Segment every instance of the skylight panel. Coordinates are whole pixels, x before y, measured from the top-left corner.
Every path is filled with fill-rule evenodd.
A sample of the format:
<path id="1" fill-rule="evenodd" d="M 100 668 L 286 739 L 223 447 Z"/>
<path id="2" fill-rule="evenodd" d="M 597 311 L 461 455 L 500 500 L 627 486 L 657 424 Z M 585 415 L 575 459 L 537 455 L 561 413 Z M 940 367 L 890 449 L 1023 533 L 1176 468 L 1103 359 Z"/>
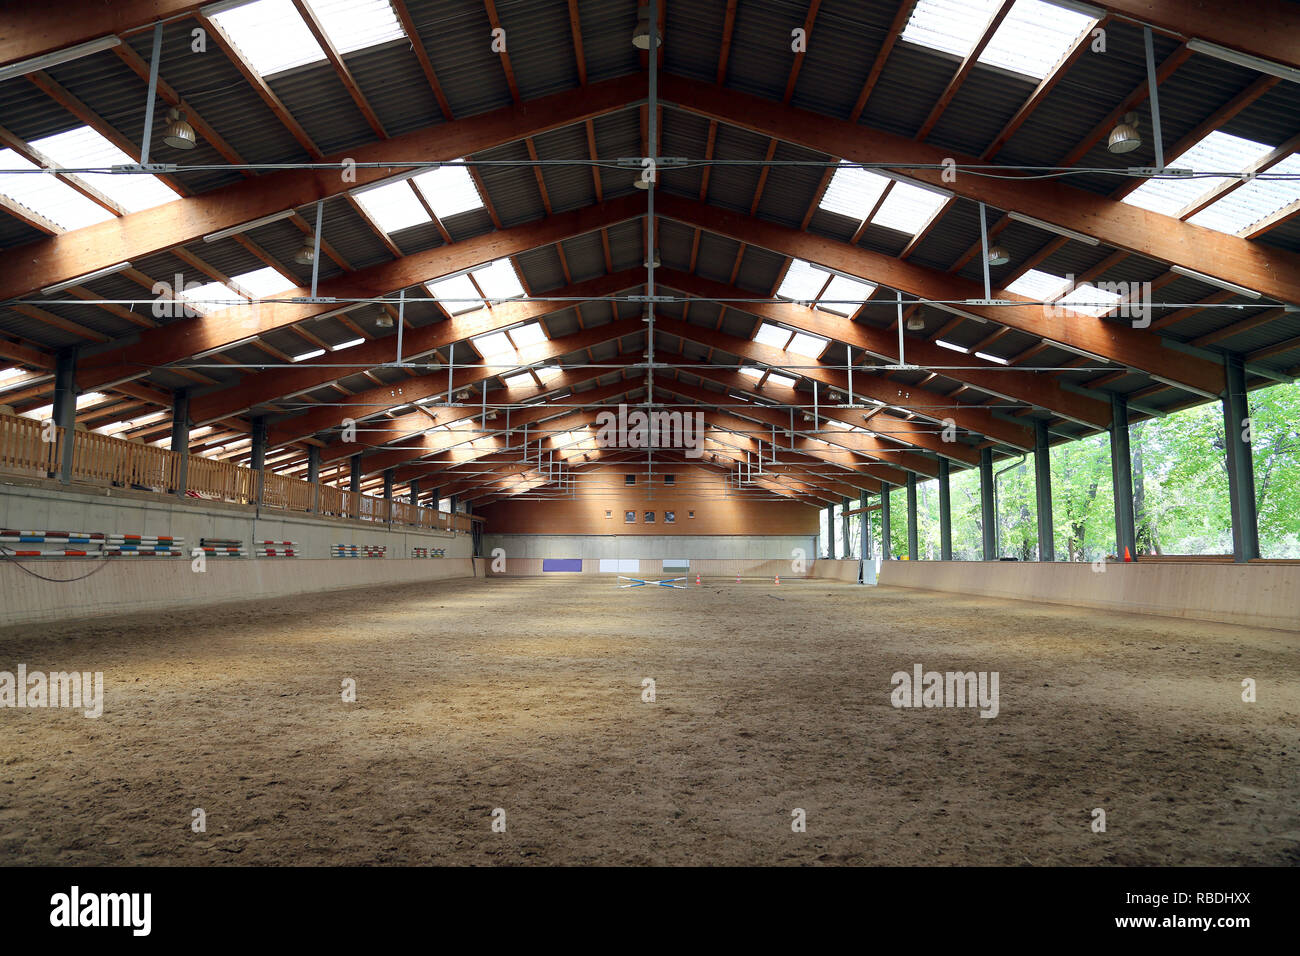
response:
<path id="1" fill-rule="evenodd" d="M 815 300 L 830 276 L 824 271 L 816 268 L 804 260 L 793 259 L 777 292 L 778 296 L 799 301 Z"/>
<path id="2" fill-rule="evenodd" d="M 494 300 L 502 300 L 522 296 L 526 294 L 509 259 L 500 259 L 483 268 L 473 270 L 474 279 L 487 297 Z"/>
<path id="3" fill-rule="evenodd" d="M 53 403 L 49 404 L 20 413 L 20 417 L 26 417 L 40 421 L 45 421 L 51 419 L 53 408 Z"/>
<path id="4" fill-rule="evenodd" d="M 847 317 L 855 313 L 863 302 L 875 291 L 877 285 L 862 280 L 836 275 L 824 292 L 818 304 L 819 308 Z M 843 300 L 850 300 L 847 304 Z"/>
<path id="5" fill-rule="evenodd" d="M 515 356 L 515 350 L 504 332 L 495 332 L 471 339 L 474 346 L 484 358 L 489 358 L 504 355 Z"/>
<path id="6" fill-rule="evenodd" d="M 999 5 L 1000 0 L 921 0 L 916 5 L 901 36 L 903 40 L 946 52 L 961 58 L 967 57 Z"/>
<path id="7" fill-rule="evenodd" d="M 390 233 L 416 225 L 431 222 L 430 217 L 411 189 L 406 179 L 359 191 L 353 194 L 357 202 L 384 232 Z"/>
<path id="8" fill-rule="evenodd" d="M 551 381 L 562 373 L 561 367 L 550 365 L 543 365 L 532 370 L 544 384 Z"/>
<path id="9" fill-rule="evenodd" d="M 751 378 L 757 379 L 761 378 L 764 373 L 765 369 L 755 366 L 744 366 L 739 369 L 740 374 L 744 375 Z"/>
<path id="10" fill-rule="evenodd" d="M 870 214 L 890 180 L 886 177 L 866 169 L 841 164 L 833 175 L 818 206 L 860 222 Z"/>
<path id="11" fill-rule="evenodd" d="M 0 175 L 0 194 L 16 202 L 67 231 L 115 218 L 111 213 L 54 176 L 49 174 L 9 173 Z M 37 169 L 37 166 L 10 149 L 0 150 L 0 169 Z"/>
<path id="12" fill-rule="evenodd" d="M 945 203 L 947 197 L 942 194 L 904 182 L 897 181 L 872 220 L 872 224 L 888 227 L 914 236 L 927 224 Z"/>
<path id="13" fill-rule="evenodd" d="M 503 377 L 502 381 L 507 388 L 534 387 L 535 383 L 530 373 L 525 372 Z"/>
<path id="14" fill-rule="evenodd" d="M 1064 278 L 1037 270 L 1030 269 L 1012 283 L 1006 287 L 1006 291 L 1037 301 L 1051 301 L 1062 289 L 1067 284 Z"/>
<path id="15" fill-rule="evenodd" d="M 774 383 L 786 387 L 792 387 L 797 383 L 797 379 L 774 372 L 768 376 L 767 383 Z"/>
<path id="16" fill-rule="evenodd" d="M 1107 313 L 1120 301 L 1121 297 L 1115 292 L 1100 289 L 1086 283 L 1076 287 L 1056 301 L 1058 305 L 1070 307 L 1072 311 L 1098 317 Z M 1101 306 L 1091 304 L 1085 305 L 1075 303 L 1109 303 Z"/>
<path id="17" fill-rule="evenodd" d="M 190 309 L 202 315 L 208 314 L 246 303 L 248 300 L 232 290 L 229 286 L 219 282 L 212 282 L 193 288 L 182 289 L 181 298 L 185 300 Z"/>
<path id="18" fill-rule="evenodd" d="M 1096 21 L 1093 17 L 1040 0 L 1017 0 L 978 58 L 978 62 L 1002 68 L 1042 80 L 1065 55 L 1078 37 Z"/>
<path id="19" fill-rule="evenodd" d="M 211 14 L 211 19 L 224 31 L 251 66 L 263 77 L 306 64 L 325 60 L 325 54 L 291 0 L 257 0 Z"/>
<path id="20" fill-rule="evenodd" d="M 269 266 L 255 271 L 232 277 L 232 281 L 257 298 L 269 298 L 295 287 L 295 283 L 287 279 L 277 270 Z"/>
<path id="21" fill-rule="evenodd" d="M 362 344 L 366 341 L 364 338 L 355 338 L 330 347 L 332 351 L 338 351 L 353 347 Z"/>
<path id="22" fill-rule="evenodd" d="M 313 12 L 329 40 L 340 54 L 344 54 L 405 37 L 389 0 L 307 0 L 307 5 Z"/>
<path id="23" fill-rule="evenodd" d="M 413 180 L 423 196 L 440 220 L 451 216 L 485 207 L 472 177 L 466 167 L 445 165 L 416 175 Z"/>
<path id="24" fill-rule="evenodd" d="M 1181 168 L 1189 168 L 1197 172 L 1241 172 L 1254 162 L 1270 152 L 1270 147 L 1215 130 L 1176 159 L 1175 165 Z M 1154 178 L 1148 180 L 1121 201 L 1173 217 L 1223 180 L 1210 178 Z"/>
<path id="25" fill-rule="evenodd" d="M 784 350 L 792 335 L 791 331 L 770 323 L 763 322 L 754 337 L 755 342 Z"/>
<path id="26" fill-rule="evenodd" d="M 81 126 L 31 143 L 32 147 L 50 158 L 55 163 L 64 168 L 106 167 L 132 164 L 134 160 L 89 126 Z M 78 177 L 129 212 L 135 212 L 167 203 L 179 198 L 177 194 L 154 176 L 143 174 L 90 174 L 78 173 Z"/>
<path id="27" fill-rule="evenodd" d="M 296 355 L 292 356 L 292 361 L 296 363 L 309 360 L 324 355 L 326 350 L 322 348 L 318 348 Z"/>
<path id="28" fill-rule="evenodd" d="M 823 337 L 801 332 L 797 332 L 787 348 L 789 352 L 808 357 L 818 357 L 829 343 L 829 339 Z"/>
<path id="29" fill-rule="evenodd" d="M 466 273 L 450 278 L 431 281 L 425 285 L 438 300 L 445 300 L 444 305 L 449 314 L 454 315 L 481 308 L 483 304 L 480 295 Z M 477 301 L 454 301 L 470 299 Z"/>
<path id="30" fill-rule="evenodd" d="M 1233 234 L 1246 232 L 1264 219 L 1287 206 L 1300 201 L 1300 180 L 1255 179 L 1244 184 L 1189 218 L 1190 223 Z M 1271 168 L 1267 173 L 1300 176 L 1300 155 L 1293 154 Z"/>

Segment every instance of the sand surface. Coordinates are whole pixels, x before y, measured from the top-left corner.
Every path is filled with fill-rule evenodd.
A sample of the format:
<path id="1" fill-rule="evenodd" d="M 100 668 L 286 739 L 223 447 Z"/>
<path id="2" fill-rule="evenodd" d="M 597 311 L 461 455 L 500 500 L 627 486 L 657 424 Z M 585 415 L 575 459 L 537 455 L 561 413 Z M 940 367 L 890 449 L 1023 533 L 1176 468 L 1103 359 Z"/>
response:
<path id="1" fill-rule="evenodd" d="M 183 617 L 138 616 L 0 630 L 0 670 L 102 670 L 106 685 L 103 717 L 91 720 L 69 710 L 0 709 L 0 864 L 1300 864 L 1300 634 L 925 592 L 818 582 L 708 582 L 691 590 L 619 589 L 606 580 L 495 579 L 353 591 L 199 609 Z M 973 708 L 894 709 L 890 675 L 918 663 L 935 670 L 998 671 L 1001 714 L 982 720 Z M 1245 676 L 1258 682 L 1257 703 L 1240 699 Z M 357 703 L 342 702 L 341 681 L 356 680 Z M 1092 809 L 1106 810 L 1106 833 L 1092 832 Z M 506 832 L 492 832 L 493 809 L 505 809 Z M 206 833 L 190 828 L 195 807 L 206 812 Z M 791 832 L 795 808 L 806 812 L 807 831 Z M 656 702 L 641 700 L 646 677 L 656 681 Z"/>

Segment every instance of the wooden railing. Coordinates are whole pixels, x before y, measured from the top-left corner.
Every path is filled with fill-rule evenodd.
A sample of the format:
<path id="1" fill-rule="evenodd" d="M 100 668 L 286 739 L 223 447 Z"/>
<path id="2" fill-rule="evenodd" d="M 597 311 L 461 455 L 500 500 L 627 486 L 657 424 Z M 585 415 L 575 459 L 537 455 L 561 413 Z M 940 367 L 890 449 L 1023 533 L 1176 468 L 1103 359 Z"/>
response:
<path id="1" fill-rule="evenodd" d="M 473 519 L 466 514 L 454 514 L 362 494 L 267 472 L 261 474 L 231 462 L 211 459 L 85 431 L 75 431 L 73 443 L 71 479 L 83 483 L 166 493 L 184 492 L 190 497 L 243 504 L 259 503 L 262 508 L 355 519 L 443 531 L 470 532 Z M 0 472 L 41 478 L 61 475 L 65 430 L 25 417 L 0 415 Z"/>

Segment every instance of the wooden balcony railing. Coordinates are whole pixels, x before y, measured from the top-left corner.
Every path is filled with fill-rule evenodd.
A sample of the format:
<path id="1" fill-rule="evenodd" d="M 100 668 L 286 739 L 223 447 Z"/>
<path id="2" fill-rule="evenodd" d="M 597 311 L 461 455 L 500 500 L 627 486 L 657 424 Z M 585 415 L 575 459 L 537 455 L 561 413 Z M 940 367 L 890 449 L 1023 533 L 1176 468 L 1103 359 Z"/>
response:
<path id="1" fill-rule="evenodd" d="M 184 492 L 188 497 L 241 504 L 259 503 L 262 508 L 362 520 L 441 531 L 470 532 L 473 521 L 471 517 L 384 499 L 267 472 L 261 474 L 231 462 L 211 459 L 85 431 L 74 432 L 71 478 L 82 483 L 176 494 L 184 477 Z M 65 430 L 21 416 L 0 415 L 0 472 L 42 478 L 61 474 Z"/>

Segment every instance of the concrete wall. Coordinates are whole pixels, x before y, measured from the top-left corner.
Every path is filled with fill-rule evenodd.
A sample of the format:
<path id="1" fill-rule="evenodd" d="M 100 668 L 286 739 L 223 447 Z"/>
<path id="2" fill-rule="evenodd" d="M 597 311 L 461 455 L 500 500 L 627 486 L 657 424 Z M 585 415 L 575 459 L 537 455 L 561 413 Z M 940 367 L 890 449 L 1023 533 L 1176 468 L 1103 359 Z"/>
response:
<path id="1" fill-rule="evenodd" d="M 1300 630 L 1300 565 L 1144 562 L 1107 564 L 1105 572 L 1095 572 L 1089 564 L 1066 563 L 886 561 L 881 564 L 879 584 L 927 589 L 1245 625 Z"/>
<path id="2" fill-rule="evenodd" d="M 511 534 L 489 533 L 483 536 L 483 555 L 488 556 L 494 548 L 504 548 L 507 558 L 579 558 L 591 560 L 620 558 L 627 559 L 637 558 L 652 559 L 675 558 L 758 561 L 765 560 L 791 560 L 793 549 L 802 549 L 806 560 L 813 558 L 815 535 L 655 535 Z"/>
<path id="3" fill-rule="evenodd" d="M 813 537 L 804 535 L 747 536 L 552 535 L 486 534 L 484 538 L 484 560 L 489 576 L 517 576 L 581 574 L 587 575 L 614 574 L 600 571 L 600 559 L 638 560 L 636 574 L 660 576 L 664 558 L 689 559 L 691 576 L 734 578 L 738 575 L 744 578 L 804 577 L 812 571 Z M 583 559 L 582 572 L 543 572 L 542 565 L 545 558 Z M 804 553 L 805 572 L 796 572 L 792 565 L 794 548 Z M 492 550 L 499 547 L 505 551 L 504 566 L 493 561 Z"/>
<path id="4" fill-rule="evenodd" d="M 48 583 L 26 573 L 10 559 L 0 560 L 0 626 L 153 609 L 188 609 L 198 605 L 337 589 L 472 576 L 470 535 L 394 528 L 371 522 L 327 519 L 303 514 L 258 511 L 249 506 L 171 498 L 150 493 L 79 486 L 68 492 L 42 481 L 0 483 L 0 527 L 12 529 L 182 535 L 187 555 L 203 536 L 243 540 L 247 549 L 253 540 L 294 540 L 304 558 L 207 558 L 205 572 L 194 572 L 190 558 L 18 559 L 19 564 L 45 576 L 63 579 L 78 578 L 104 563 L 110 565 L 80 582 Z M 331 544 L 383 545 L 388 548 L 386 560 L 329 558 Z M 444 559 L 410 559 L 412 547 L 445 549 Z"/>

